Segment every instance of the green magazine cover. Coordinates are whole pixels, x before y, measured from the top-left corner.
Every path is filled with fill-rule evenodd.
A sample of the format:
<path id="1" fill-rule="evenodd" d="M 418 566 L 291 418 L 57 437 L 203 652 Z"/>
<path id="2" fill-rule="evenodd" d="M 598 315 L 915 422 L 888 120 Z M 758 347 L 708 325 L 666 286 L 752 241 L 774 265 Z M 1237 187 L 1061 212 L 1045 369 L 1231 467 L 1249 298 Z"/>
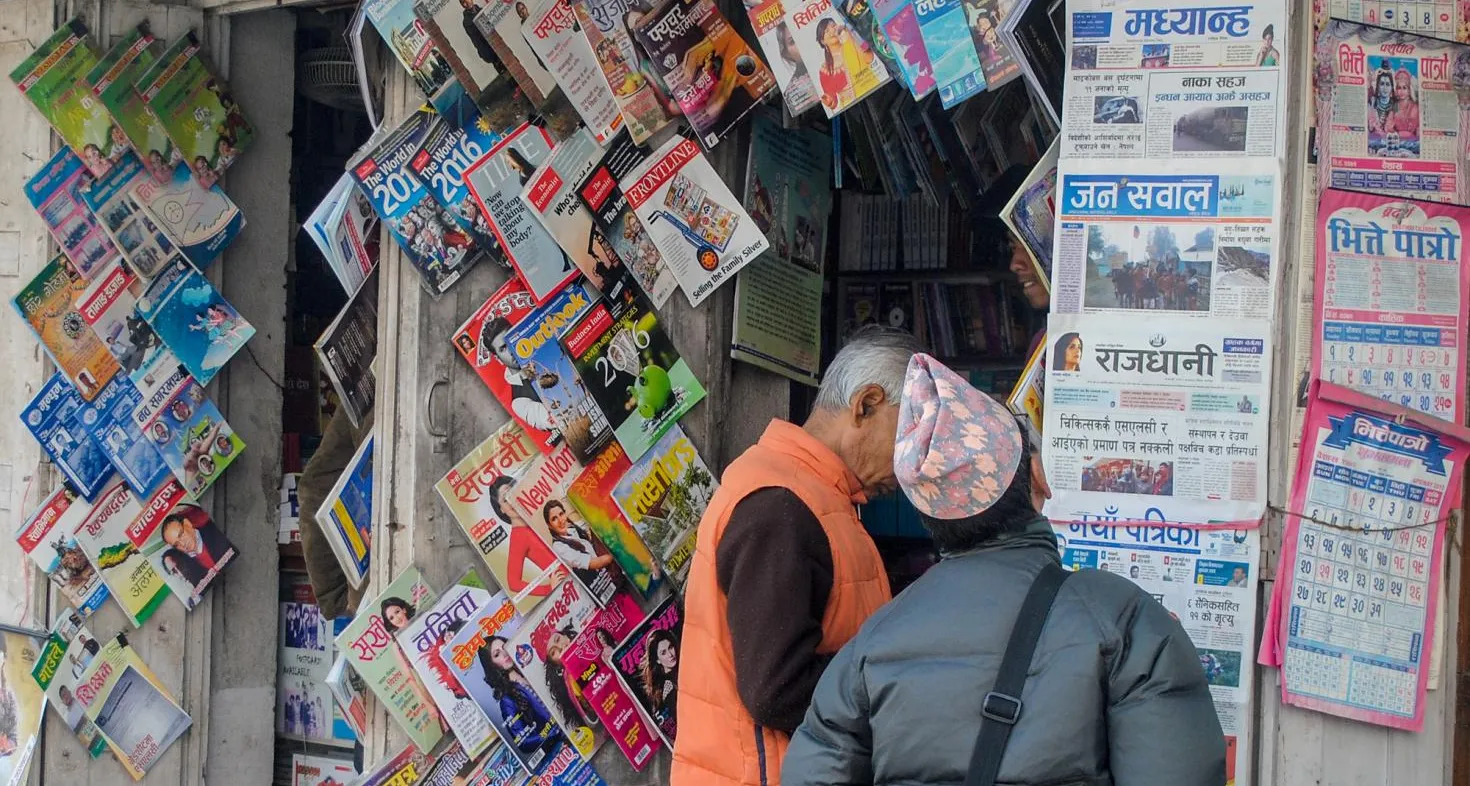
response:
<path id="1" fill-rule="evenodd" d="M 96 54 L 87 36 L 87 26 L 78 18 L 73 18 L 62 26 L 30 56 L 11 72 L 10 78 L 60 135 L 65 143 L 79 155 L 94 176 L 101 176 L 111 168 L 113 161 L 129 147 L 124 134 L 117 128 L 101 103 L 94 101 L 85 78 L 96 63 Z"/>
<path id="2" fill-rule="evenodd" d="M 646 544 L 628 521 L 612 496 L 615 487 L 632 466 L 620 444 L 614 442 L 602 451 L 575 479 L 567 493 L 567 499 L 576 508 L 595 536 L 605 547 L 637 591 L 646 598 L 662 584 L 662 571 Z"/>
<path id="3" fill-rule="evenodd" d="M 161 124 L 196 179 L 206 188 L 211 187 L 253 140 L 254 130 L 233 98 L 227 84 L 217 77 L 201 55 L 199 40 L 190 31 L 169 47 L 162 57 L 153 63 L 139 79 L 137 89 Z"/>
<path id="4" fill-rule="evenodd" d="M 110 49 L 87 74 L 86 79 L 92 91 L 110 114 L 154 180 L 161 183 L 169 181 L 179 156 L 162 125 L 149 109 L 141 94 L 135 89 L 141 78 L 157 60 L 153 45 L 155 39 L 140 25 L 129 32 Z"/>

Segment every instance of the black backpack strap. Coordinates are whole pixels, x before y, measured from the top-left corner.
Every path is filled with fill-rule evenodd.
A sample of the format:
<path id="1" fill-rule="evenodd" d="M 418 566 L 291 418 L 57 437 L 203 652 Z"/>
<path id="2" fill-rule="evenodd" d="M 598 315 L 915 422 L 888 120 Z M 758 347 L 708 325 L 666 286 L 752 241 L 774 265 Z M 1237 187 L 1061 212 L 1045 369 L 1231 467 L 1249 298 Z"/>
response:
<path id="1" fill-rule="evenodd" d="M 1022 708 L 1021 696 L 1034 653 L 1057 593 L 1071 574 L 1049 559 L 1033 582 L 1017 617 L 992 690 L 984 697 L 980 729 L 964 786 L 994 786 L 1012 728 L 1021 716 Z"/>

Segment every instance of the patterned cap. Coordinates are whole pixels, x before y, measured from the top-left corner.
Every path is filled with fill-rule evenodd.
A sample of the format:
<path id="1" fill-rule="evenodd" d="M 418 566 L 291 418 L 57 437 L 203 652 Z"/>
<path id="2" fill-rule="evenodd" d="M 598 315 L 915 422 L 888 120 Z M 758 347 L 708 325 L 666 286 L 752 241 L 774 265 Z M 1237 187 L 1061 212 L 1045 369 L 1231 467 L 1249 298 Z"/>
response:
<path id="1" fill-rule="evenodd" d="M 1008 408 L 972 386 L 962 377 L 927 354 L 918 353 L 909 361 L 902 396 L 894 460 L 897 479 L 908 498 L 921 513 L 937 519 L 957 519 L 979 514 L 993 505 L 1010 485 L 1019 465 L 1023 438 L 1015 417 Z"/>

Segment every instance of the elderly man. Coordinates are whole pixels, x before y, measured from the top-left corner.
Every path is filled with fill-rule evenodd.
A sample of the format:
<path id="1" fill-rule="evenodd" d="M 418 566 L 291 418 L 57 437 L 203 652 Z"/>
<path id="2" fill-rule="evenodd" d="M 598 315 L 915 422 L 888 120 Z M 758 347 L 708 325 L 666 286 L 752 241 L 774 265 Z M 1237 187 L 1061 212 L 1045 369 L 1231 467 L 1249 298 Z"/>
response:
<path id="1" fill-rule="evenodd" d="M 908 333 L 875 326 L 857 331 L 825 371 L 813 413 L 802 427 L 774 419 L 758 442 L 728 467 L 699 527 L 697 548 L 686 589 L 678 726 L 671 786 L 778 786 L 783 753 L 830 658 L 891 595 L 882 560 L 857 516 L 855 505 L 894 489 L 893 452 L 903 374 L 918 345 Z"/>
<path id="2" fill-rule="evenodd" d="M 1029 445 L 1012 414 L 925 354 L 911 364 L 903 393 L 895 461 L 898 480 L 931 532 L 943 559 L 868 623 L 831 663 L 817 688 L 810 711 L 791 742 L 783 774 L 785 786 L 880 784 L 1118 784 L 1122 786 L 1219 786 L 1225 783 L 1225 742 L 1195 647 L 1162 605 L 1124 578 L 1089 569 L 1068 574 L 1060 566 L 1050 523 L 1035 512 Z"/>

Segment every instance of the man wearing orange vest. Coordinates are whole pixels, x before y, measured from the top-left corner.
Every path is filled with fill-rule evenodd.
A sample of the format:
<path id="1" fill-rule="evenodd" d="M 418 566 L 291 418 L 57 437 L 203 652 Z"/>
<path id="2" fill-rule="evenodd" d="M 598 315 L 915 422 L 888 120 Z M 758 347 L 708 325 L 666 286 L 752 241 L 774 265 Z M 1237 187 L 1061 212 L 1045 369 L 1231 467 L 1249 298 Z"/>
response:
<path id="1" fill-rule="evenodd" d="M 801 722 L 826 663 L 892 595 L 881 558 L 858 518 L 856 505 L 896 488 L 893 460 L 898 408 L 906 367 L 919 348 L 909 333 L 872 325 L 855 333 L 826 370 L 812 414 L 803 426 L 774 419 L 758 442 L 728 466 L 699 526 L 696 551 L 686 589 L 679 705 L 671 786 L 779 786 L 782 759 L 792 733 Z"/>

